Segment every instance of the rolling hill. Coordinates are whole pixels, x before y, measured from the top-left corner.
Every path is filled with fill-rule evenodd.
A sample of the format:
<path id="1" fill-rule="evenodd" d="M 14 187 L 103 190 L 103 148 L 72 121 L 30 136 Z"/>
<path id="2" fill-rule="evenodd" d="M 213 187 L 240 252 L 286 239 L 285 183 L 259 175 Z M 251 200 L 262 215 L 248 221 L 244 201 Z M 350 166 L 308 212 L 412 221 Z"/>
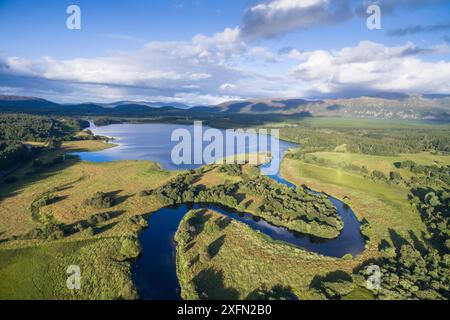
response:
<path id="1" fill-rule="evenodd" d="M 43 99 L 31 97 L 5 96 L 0 96 L 0 112 L 84 116 L 121 116 L 125 117 L 158 116 L 191 116 L 203 114 L 216 115 L 238 114 L 243 115 L 268 115 L 296 116 L 300 117 L 319 116 L 388 120 L 450 120 L 450 95 L 434 94 L 419 96 L 408 96 L 403 94 L 387 93 L 375 94 L 377 95 L 340 99 L 311 100 L 301 99 L 255 99 L 243 101 L 231 101 L 212 106 L 193 107 L 189 108 L 185 104 L 176 103 L 172 105 L 156 102 L 149 103 L 143 102 L 121 102 L 106 104 L 89 103 L 68 105 L 59 104 Z"/>

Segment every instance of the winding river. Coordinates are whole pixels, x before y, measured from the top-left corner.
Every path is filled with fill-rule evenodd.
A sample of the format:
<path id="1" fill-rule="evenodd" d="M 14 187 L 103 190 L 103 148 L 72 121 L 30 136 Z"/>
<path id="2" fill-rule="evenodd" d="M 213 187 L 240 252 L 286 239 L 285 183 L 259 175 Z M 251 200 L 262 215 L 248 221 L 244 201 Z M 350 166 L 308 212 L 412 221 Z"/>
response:
<path id="1" fill-rule="evenodd" d="M 228 208 L 210 204 L 186 204 L 175 207 L 160 209 L 149 217 L 149 228 L 140 234 L 140 240 L 143 250 L 143 255 L 132 265 L 132 276 L 139 293 L 141 299 L 168 300 L 180 299 L 180 290 L 176 272 L 176 244 L 174 240 L 174 236 L 183 217 L 189 210 L 200 208 L 212 209 L 249 226 L 254 230 L 267 235 L 275 240 L 282 241 L 301 248 L 327 256 L 340 258 L 347 254 L 358 255 L 364 250 L 365 242 L 360 231 L 360 224 L 351 208 L 341 201 L 329 196 L 330 200 L 336 208 L 344 223 L 344 227 L 339 237 L 331 240 L 325 240 L 299 234 L 288 230 L 282 227 L 277 227 L 249 214 L 236 212 Z M 115 138 L 118 147 L 113 148 L 98 152 L 76 153 L 82 160 L 96 162 L 106 162 L 118 160 L 147 160 L 160 163 L 165 169 L 174 170 L 195 169 L 201 165 L 187 165 L 177 166 L 172 163 L 171 152 L 176 143 L 171 141 L 171 135 L 174 129 L 184 128 L 193 133 L 193 126 L 168 124 L 118 124 L 102 127 L 91 126 L 90 130 L 96 134 Z M 274 155 L 275 161 L 279 163 L 287 149 L 299 146 L 279 140 L 280 150 L 280 155 Z M 273 179 L 292 188 L 297 187 L 277 174 L 269 176 Z M 251 146 L 247 151 L 252 152 L 257 151 Z"/>

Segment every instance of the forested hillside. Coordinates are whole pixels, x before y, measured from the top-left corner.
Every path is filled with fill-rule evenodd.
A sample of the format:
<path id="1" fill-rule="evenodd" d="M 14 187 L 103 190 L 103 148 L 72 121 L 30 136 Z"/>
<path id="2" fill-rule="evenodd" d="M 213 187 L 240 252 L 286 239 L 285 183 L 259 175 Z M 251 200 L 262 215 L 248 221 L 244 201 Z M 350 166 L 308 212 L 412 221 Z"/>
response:
<path id="1" fill-rule="evenodd" d="M 77 132 L 89 126 L 89 122 L 76 119 L 67 118 L 56 119 L 48 117 L 22 114 L 0 114 L 0 171 L 15 163 L 31 158 L 37 147 L 32 143 L 36 142 L 41 143 L 41 146 L 46 145 L 52 148 L 57 141 L 74 139 L 73 135 Z"/>

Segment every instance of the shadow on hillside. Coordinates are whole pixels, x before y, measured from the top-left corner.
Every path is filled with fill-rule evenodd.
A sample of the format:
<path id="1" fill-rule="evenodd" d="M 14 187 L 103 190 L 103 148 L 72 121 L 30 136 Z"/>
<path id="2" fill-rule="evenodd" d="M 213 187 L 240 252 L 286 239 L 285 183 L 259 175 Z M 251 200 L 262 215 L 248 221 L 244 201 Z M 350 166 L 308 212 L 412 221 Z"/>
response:
<path id="1" fill-rule="evenodd" d="M 95 228 L 95 233 L 98 234 L 102 233 L 114 227 L 118 223 L 115 222 L 100 226 L 98 226 L 123 215 L 126 212 L 122 210 L 120 211 L 112 211 L 94 215 L 88 220 L 81 220 L 74 223 L 66 225 L 65 228 L 66 231 L 69 235 L 80 231 L 79 229 L 85 229 L 90 227 Z"/>
<path id="2" fill-rule="evenodd" d="M 116 190 L 118 191 L 114 191 L 106 193 L 106 195 L 114 199 L 114 206 L 120 205 L 121 204 L 131 197 L 134 195 L 132 195 L 118 196 L 125 190 Z"/>
<path id="3" fill-rule="evenodd" d="M 425 198 L 426 195 L 431 192 L 435 192 L 435 190 L 431 188 L 427 187 L 427 188 L 418 187 L 410 190 L 412 194 L 413 195 L 417 197 L 422 201 L 420 202 L 424 202 Z"/>
<path id="4" fill-rule="evenodd" d="M 56 204 L 57 203 L 65 200 L 69 197 L 67 196 L 57 196 L 59 197 L 55 197 L 51 199 L 48 203 L 48 205 Z M 64 190 L 71 189 L 66 187 Z M 58 188 L 58 191 L 62 191 L 62 190 Z"/>
<path id="5" fill-rule="evenodd" d="M 211 259 L 215 257 L 220 251 L 221 248 L 225 242 L 226 236 L 225 234 L 214 241 L 208 246 L 207 250 L 209 255 Z"/>
<path id="6" fill-rule="evenodd" d="M 205 214 L 209 211 L 206 209 L 202 209 L 202 210 L 198 212 L 195 216 L 188 219 L 187 224 L 189 227 L 189 234 L 191 239 L 193 239 L 200 234 L 201 234 L 204 229 L 204 227 L 205 223 L 209 221 L 211 218 L 211 214 Z"/>
<path id="7" fill-rule="evenodd" d="M 119 223 L 116 221 L 100 227 L 98 227 L 95 229 L 95 233 L 96 235 L 104 233 L 112 229 Z"/>
<path id="8" fill-rule="evenodd" d="M 231 218 L 227 217 L 221 217 L 216 220 L 216 223 L 219 227 L 221 231 L 222 231 L 228 227 L 231 224 L 232 220 Z"/>
<path id="9" fill-rule="evenodd" d="M 193 283 L 196 289 L 198 295 L 200 299 L 205 300 L 235 300 L 239 299 L 239 295 L 238 291 L 232 288 L 226 288 L 224 284 L 224 280 L 223 271 L 215 270 L 211 268 L 209 269 L 203 270 L 193 279 Z"/>
<path id="10" fill-rule="evenodd" d="M 316 275 L 312 280 L 310 284 L 310 288 L 322 293 L 324 295 L 329 299 L 334 300 L 341 300 L 342 296 L 347 294 L 353 291 L 354 287 L 353 280 L 349 273 L 339 270 L 337 271 L 331 272 L 323 276 Z"/>
<path id="11" fill-rule="evenodd" d="M 409 243 L 406 239 L 399 234 L 393 229 L 389 229 L 389 234 L 393 244 L 398 253 L 403 245 L 408 245 Z"/>
<path id="12" fill-rule="evenodd" d="M 423 239 L 424 239 L 425 235 L 423 232 L 421 235 L 422 241 L 411 229 L 408 233 L 410 240 L 403 237 L 394 230 L 390 228 L 388 231 L 391 239 L 391 243 L 384 239 L 379 242 L 378 249 L 380 251 L 384 251 L 390 248 L 394 248 L 397 255 L 400 253 L 402 246 L 407 245 L 412 246 L 416 250 L 422 255 L 424 255 L 428 252 L 426 244 Z M 353 273 L 358 273 L 366 268 L 371 265 L 377 265 L 381 266 L 384 262 L 382 258 L 376 259 L 371 258 L 365 261 L 357 267 L 353 269 Z"/>
<path id="13" fill-rule="evenodd" d="M 414 248 L 419 251 L 422 255 L 426 254 L 427 250 L 423 241 L 417 237 L 415 233 L 414 232 L 410 230 L 409 233 L 409 237 L 412 239 L 413 245 Z"/>
<path id="14" fill-rule="evenodd" d="M 274 286 L 270 289 L 264 285 L 260 288 L 255 290 L 249 294 L 246 298 L 246 300 L 260 300 L 264 301 L 273 300 L 300 300 L 293 292 L 291 287 L 279 284 Z"/>

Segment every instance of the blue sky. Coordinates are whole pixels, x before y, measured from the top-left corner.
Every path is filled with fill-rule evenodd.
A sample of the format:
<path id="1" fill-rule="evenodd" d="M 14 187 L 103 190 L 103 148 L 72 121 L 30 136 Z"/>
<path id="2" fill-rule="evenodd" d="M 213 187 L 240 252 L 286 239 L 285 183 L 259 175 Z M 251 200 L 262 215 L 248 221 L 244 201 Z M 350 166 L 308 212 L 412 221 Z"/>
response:
<path id="1" fill-rule="evenodd" d="M 213 104 L 232 99 L 302 97 L 317 98 L 383 91 L 391 91 L 415 94 L 432 92 L 450 93 L 450 0 L 397 0 L 375 1 L 359 0 L 267 0 L 263 1 L 185 0 L 144 1 L 92 0 L 76 1 L 56 0 L 0 0 L 0 94 L 34 95 L 62 102 L 130 100 L 173 101 L 195 104 Z M 375 2 L 381 9 L 382 30 L 369 30 L 366 26 L 367 14 L 360 12 Z M 81 30 L 67 30 L 66 25 L 66 8 L 73 3 L 81 8 Z"/>

